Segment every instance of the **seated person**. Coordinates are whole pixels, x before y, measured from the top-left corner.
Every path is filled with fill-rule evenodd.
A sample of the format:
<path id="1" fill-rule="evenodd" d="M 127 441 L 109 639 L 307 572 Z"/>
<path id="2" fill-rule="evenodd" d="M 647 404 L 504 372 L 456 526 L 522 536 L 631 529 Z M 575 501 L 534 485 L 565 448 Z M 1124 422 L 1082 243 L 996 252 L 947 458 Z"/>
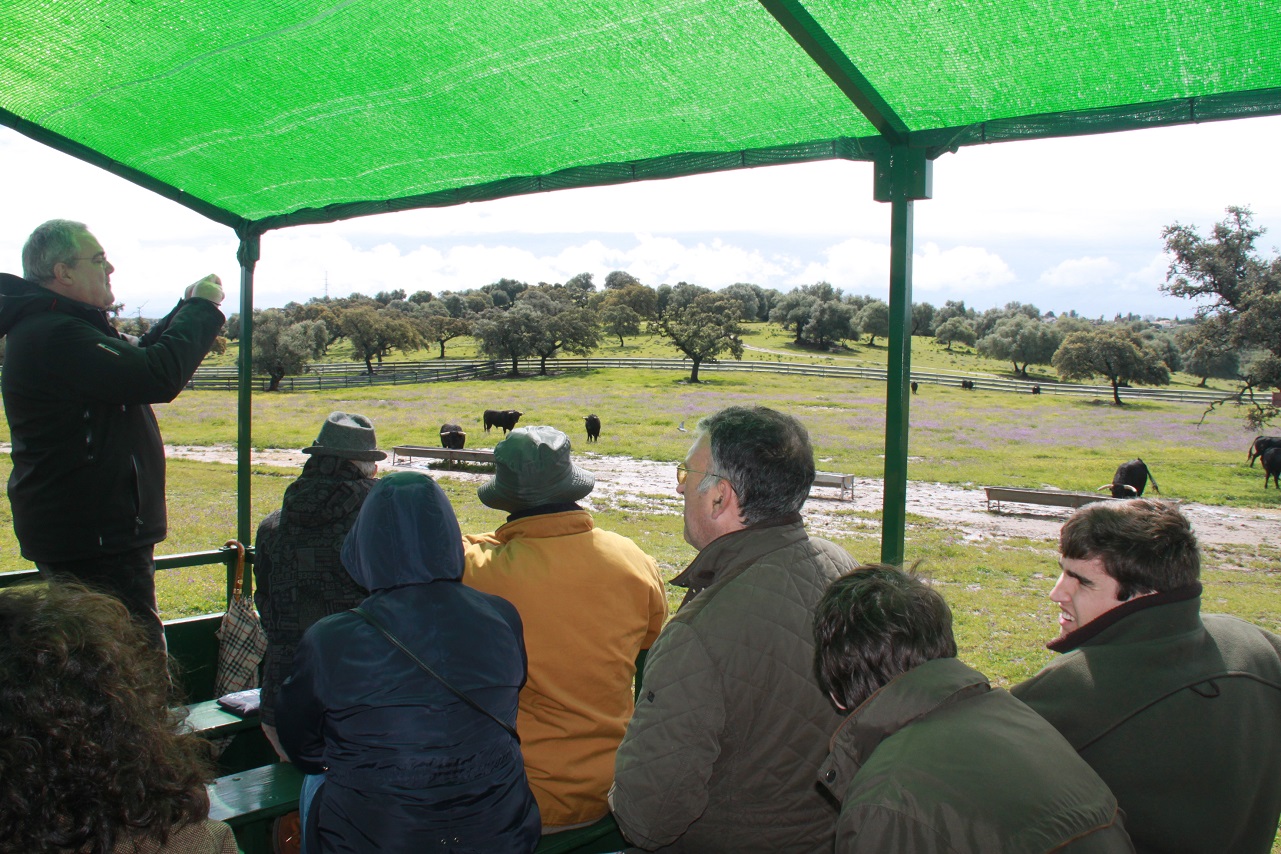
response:
<path id="1" fill-rule="evenodd" d="M 1059 543 L 1061 574 L 1049 597 L 1059 609 L 1059 636 L 1047 645 L 1062 656 L 1011 691 L 1056 727 L 1111 788 L 1126 815 L 1126 824 L 1139 852 L 1266 854 L 1273 849 L 1281 807 L 1281 638 L 1233 616 L 1201 615 L 1200 554 L 1188 517 L 1171 503 L 1141 499 L 1092 503 L 1076 511 L 1062 528 Z"/>
<path id="2" fill-rule="evenodd" d="M 238 850 L 230 827 L 207 819 L 210 806 L 205 784 L 213 778 L 209 744 L 197 734 L 179 732 L 177 717 L 170 711 L 170 681 L 148 635 L 118 599 L 72 584 L 48 586 L 25 586 L 0 591 L 0 813 L 0 850 L 18 852 L 140 852 L 144 854 L 233 854 Z"/>
<path id="3" fill-rule="evenodd" d="M 357 583 L 372 593 L 358 608 L 321 619 L 307 631 L 298 649 L 292 675 L 282 684 L 277 703 L 278 737 L 291 760 L 307 774 L 324 776 L 312 799 L 302 802 L 304 851 L 397 854 L 456 851 L 514 854 L 532 851 L 541 837 L 538 810 L 526 780 L 520 748 L 513 729 L 526 666 L 520 618 L 509 602 L 462 586 L 463 561 L 460 529 L 449 501 L 434 480 L 418 472 L 396 472 L 381 479 L 369 493 L 343 547 L 342 562 Z"/>
<path id="4" fill-rule="evenodd" d="M 327 417 L 314 443 L 301 451 L 310 455 L 300 476 L 285 491 L 281 508 L 268 515 L 258 527 L 254 560 L 255 600 L 268 641 L 262 672 L 261 721 L 264 732 L 283 758 L 275 730 L 275 703 L 279 686 L 291 671 L 295 651 L 305 631 L 319 619 L 357 605 L 368 595 L 341 566 L 340 554 L 345 538 L 374 482 L 378 462 L 387 456 L 378 450 L 373 424 L 363 415 L 334 412 Z"/>
<path id="5" fill-rule="evenodd" d="M 936 851 L 951 854 L 1133 852 L 1114 796 L 1062 737 L 1033 711 L 956 658 L 951 612 L 941 596 L 917 577 L 890 566 L 875 565 L 854 572 L 832 583 L 818 606 L 814 628 L 816 677 L 838 708 L 851 712 L 833 736 L 830 755 L 818 770 L 818 779 L 841 804 L 835 850 L 841 854 Z"/>
<path id="6" fill-rule="evenodd" d="M 654 641 L 667 615 L 666 597 L 656 563 L 628 538 L 596 527 L 590 512 L 575 503 L 591 492 L 595 477 L 571 462 L 569 438 L 549 426 L 517 428 L 495 447 L 496 475 L 477 490 L 484 505 L 510 513 L 506 524 L 491 533 L 465 536 L 466 585 L 510 600 L 522 617 L 529 660 L 529 680 L 521 692 L 518 722 L 528 779 L 539 805 L 545 833 L 593 823 L 608 813 L 607 794 L 613 779 L 615 753 L 633 709 L 633 682 L 637 655 Z"/>

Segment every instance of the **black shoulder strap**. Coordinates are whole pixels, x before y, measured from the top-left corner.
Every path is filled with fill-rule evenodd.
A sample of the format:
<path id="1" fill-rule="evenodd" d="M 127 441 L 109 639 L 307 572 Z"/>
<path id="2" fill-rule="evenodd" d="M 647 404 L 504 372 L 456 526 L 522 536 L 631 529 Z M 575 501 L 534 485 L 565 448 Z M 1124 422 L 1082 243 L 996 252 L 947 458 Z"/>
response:
<path id="1" fill-rule="evenodd" d="M 359 607 L 355 607 L 350 610 L 359 616 L 367 622 L 397 648 L 408 656 L 424 671 L 439 682 L 457 697 L 472 708 L 488 717 L 510 734 L 520 744 L 520 738 L 515 729 L 494 715 L 462 692 L 455 688 L 385 628 L 383 624 L 373 616 Z"/>

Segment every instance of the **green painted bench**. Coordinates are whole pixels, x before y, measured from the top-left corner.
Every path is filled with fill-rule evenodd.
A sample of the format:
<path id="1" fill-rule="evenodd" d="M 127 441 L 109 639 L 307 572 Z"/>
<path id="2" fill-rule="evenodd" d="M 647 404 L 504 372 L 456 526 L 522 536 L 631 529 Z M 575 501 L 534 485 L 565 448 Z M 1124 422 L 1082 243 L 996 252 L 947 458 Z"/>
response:
<path id="1" fill-rule="evenodd" d="M 271 830 L 275 819 L 298 809 L 298 800 L 304 775 L 292 764 L 278 762 L 219 777 L 207 786 L 210 800 L 210 818 L 228 823 L 233 829 L 239 847 L 244 854 L 269 854 L 272 850 Z"/>

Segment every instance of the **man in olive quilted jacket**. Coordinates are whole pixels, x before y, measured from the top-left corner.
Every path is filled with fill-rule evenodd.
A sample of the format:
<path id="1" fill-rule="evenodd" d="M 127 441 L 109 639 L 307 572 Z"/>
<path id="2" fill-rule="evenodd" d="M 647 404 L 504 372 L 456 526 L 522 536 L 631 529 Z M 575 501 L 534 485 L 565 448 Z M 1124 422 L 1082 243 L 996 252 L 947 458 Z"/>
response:
<path id="1" fill-rule="evenodd" d="M 649 851 L 726 852 L 831 852 L 836 811 L 813 784 L 840 717 L 812 673 L 814 609 L 828 585 L 856 565 L 839 546 L 807 536 L 800 513 L 814 477 L 813 454 L 805 428 L 794 418 L 762 407 L 731 407 L 700 421 L 696 443 L 677 471 L 678 491 L 684 498 L 685 538 L 700 554 L 673 583 L 689 589 L 681 607 L 652 646 L 644 671 L 644 688 L 617 756 L 611 803 L 621 830 L 634 846 Z"/>

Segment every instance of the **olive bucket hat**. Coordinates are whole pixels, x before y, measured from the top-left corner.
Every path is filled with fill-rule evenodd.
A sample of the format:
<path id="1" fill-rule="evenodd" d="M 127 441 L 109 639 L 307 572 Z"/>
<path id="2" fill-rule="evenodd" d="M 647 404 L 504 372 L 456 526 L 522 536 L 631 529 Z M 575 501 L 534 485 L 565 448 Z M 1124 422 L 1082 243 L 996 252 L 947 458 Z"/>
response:
<path id="1" fill-rule="evenodd" d="M 301 450 L 306 454 L 335 456 L 358 461 L 378 461 L 386 458 L 386 454 L 378 449 L 373 423 L 363 415 L 332 411 L 322 426 L 318 437 L 312 445 Z"/>
<path id="2" fill-rule="evenodd" d="M 593 490 L 595 476 L 570 461 L 571 444 L 565 433 L 548 426 L 529 426 L 515 429 L 495 447 L 494 454 L 496 472 L 493 478 L 478 488 L 478 497 L 485 506 L 514 513 L 544 505 L 579 501 Z"/>

